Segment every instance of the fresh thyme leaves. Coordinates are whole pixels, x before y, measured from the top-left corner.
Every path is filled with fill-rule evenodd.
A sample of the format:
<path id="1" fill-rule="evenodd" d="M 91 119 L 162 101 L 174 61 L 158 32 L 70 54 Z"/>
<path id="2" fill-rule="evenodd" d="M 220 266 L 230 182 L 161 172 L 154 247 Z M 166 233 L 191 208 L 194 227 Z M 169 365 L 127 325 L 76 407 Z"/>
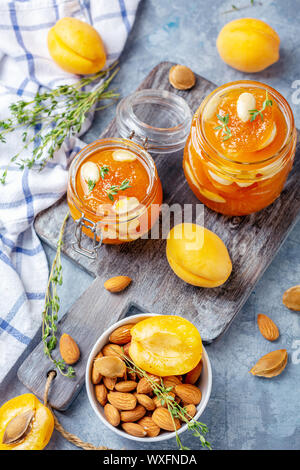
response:
<path id="1" fill-rule="evenodd" d="M 54 157 L 54 153 L 60 148 L 67 137 L 79 133 L 89 111 L 102 109 L 110 105 L 110 103 L 96 107 L 99 101 L 117 99 L 119 95 L 113 90 L 106 90 L 118 71 L 114 65 L 106 71 L 101 71 L 96 74 L 84 78 L 72 85 L 64 85 L 43 93 L 37 93 L 32 101 L 19 101 L 10 105 L 10 117 L 5 121 L 0 121 L 0 142 L 6 143 L 6 134 L 13 132 L 18 129 L 23 128 L 22 145 L 18 153 L 11 158 L 10 163 L 15 163 L 22 171 L 26 167 L 31 168 L 37 164 L 41 169 Z M 21 158 L 23 151 L 33 147 L 30 158 Z M 98 80 L 102 81 L 90 91 L 86 91 L 85 87 L 92 84 Z M 6 183 L 7 169 L 5 169 L 0 179 L 1 184 Z"/>
<path id="2" fill-rule="evenodd" d="M 237 6 L 233 4 L 231 6 L 231 10 L 224 11 L 223 14 L 232 13 L 233 11 L 237 11 L 249 8 L 249 4 L 240 6 Z M 254 0 L 250 0 L 250 6 L 253 7 L 255 5 L 260 5 L 261 7 L 262 3 L 260 2 L 254 2 Z"/>
<path id="3" fill-rule="evenodd" d="M 63 244 L 63 236 L 65 228 L 69 216 L 68 212 L 64 219 L 60 231 L 57 246 L 56 255 L 53 262 L 46 291 L 44 309 L 42 313 L 42 339 L 44 347 L 44 352 L 61 374 L 64 376 L 72 378 L 75 374 L 73 367 L 67 367 L 63 359 L 57 360 L 52 357 L 52 352 L 55 348 L 57 343 L 56 333 L 57 329 L 58 312 L 60 307 L 60 300 L 57 294 L 57 286 L 62 284 L 61 248 Z"/>
<path id="4" fill-rule="evenodd" d="M 87 183 L 88 185 L 88 189 L 90 193 L 94 188 L 96 184 L 96 182 L 94 180 L 88 179 Z"/>
<path id="5" fill-rule="evenodd" d="M 222 135 L 224 135 L 223 139 L 221 140 L 225 141 L 228 140 L 231 136 L 231 130 L 228 126 L 229 120 L 229 114 L 227 114 L 224 116 L 217 114 L 217 117 L 218 119 L 222 124 L 214 128 L 216 130 L 221 130 L 222 128 Z"/>
<path id="6" fill-rule="evenodd" d="M 109 172 L 109 167 L 105 165 L 101 167 L 100 170 L 100 175 L 103 181 L 105 179 L 105 175 Z"/>
<path id="7" fill-rule="evenodd" d="M 113 201 L 114 201 L 114 195 L 115 195 L 120 191 L 126 190 L 127 189 L 131 187 L 128 179 L 125 179 L 119 186 L 115 185 L 111 186 L 107 191 L 107 194 L 110 200 Z"/>
<path id="8" fill-rule="evenodd" d="M 269 99 L 268 93 L 266 90 L 266 97 L 263 103 L 262 109 L 260 110 L 255 109 L 249 110 L 249 114 L 251 115 L 250 122 L 252 122 L 256 119 L 258 115 L 260 116 L 262 121 L 264 120 L 264 117 L 262 113 L 266 108 L 266 107 L 274 105 L 271 99 Z"/>
<path id="9" fill-rule="evenodd" d="M 180 450 L 191 450 L 187 447 L 183 446 L 176 429 L 175 420 L 173 419 L 177 418 L 184 422 L 188 425 L 188 430 L 192 432 L 194 436 L 199 438 L 202 446 L 208 449 L 212 450 L 211 444 L 206 440 L 205 436 L 208 432 L 208 428 L 205 424 L 195 420 L 187 412 L 185 408 L 181 406 L 175 401 L 174 397 L 169 394 L 173 387 L 165 387 L 162 379 L 160 385 L 154 381 L 148 373 L 139 367 L 127 356 L 123 353 L 123 358 L 129 370 L 136 373 L 140 376 L 145 377 L 151 385 L 153 392 L 160 400 L 163 407 L 165 403 L 173 421 L 177 444 Z"/>

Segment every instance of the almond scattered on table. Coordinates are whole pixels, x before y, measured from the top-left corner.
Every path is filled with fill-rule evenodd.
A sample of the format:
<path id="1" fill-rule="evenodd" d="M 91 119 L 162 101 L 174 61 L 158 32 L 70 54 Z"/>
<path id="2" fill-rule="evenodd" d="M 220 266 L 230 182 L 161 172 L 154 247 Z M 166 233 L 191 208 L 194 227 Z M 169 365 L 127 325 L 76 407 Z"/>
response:
<path id="1" fill-rule="evenodd" d="M 105 289 L 113 293 L 117 293 L 123 291 L 132 281 L 131 277 L 125 276 L 118 276 L 110 278 L 104 284 Z"/>
<path id="2" fill-rule="evenodd" d="M 270 341 L 274 341 L 278 339 L 279 335 L 279 331 L 278 328 L 271 318 L 270 318 L 266 315 L 262 314 L 258 314 L 257 319 L 258 326 L 261 333 L 265 338 L 266 339 Z"/>
<path id="3" fill-rule="evenodd" d="M 283 295 L 283 304 L 290 309 L 296 311 L 300 311 L 300 285 L 297 285 L 292 287 L 285 291 Z"/>

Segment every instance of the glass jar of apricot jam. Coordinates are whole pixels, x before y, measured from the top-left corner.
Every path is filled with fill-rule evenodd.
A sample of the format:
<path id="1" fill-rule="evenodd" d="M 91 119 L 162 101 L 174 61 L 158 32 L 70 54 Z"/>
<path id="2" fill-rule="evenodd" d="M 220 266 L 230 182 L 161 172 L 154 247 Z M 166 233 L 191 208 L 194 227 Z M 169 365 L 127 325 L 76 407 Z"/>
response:
<path id="1" fill-rule="evenodd" d="M 161 184 L 155 163 L 149 152 L 156 154 L 169 153 L 183 149 L 190 127 L 192 115 L 186 102 L 181 97 L 163 90 L 149 90 L 139 91 L 123 99 L 117 107 L 115 126 L 121 138 L 104 138 L 87 145 L 78 153 L 70 166 L 67 195 L 68 203 L 71 215 L 76 224 L 74 248 L 77 252 L 94 259 L 101 244 L 118 244 L 134 241 L 147 233 L 158 219 L 163 196 Z M 82 233 L 93 239 L 93 249 L 88 249 L 83 246 Z"/>
<path id="2" fill-rule="evenodd" d="M 205 98 L 193 117 L 190 133 L 185 146 L 183 164 L 185 175 L 194 194 L 209 208 L 220 213 L 232 216 L 246 215 L 260 210 L 272 203 L 280 194 L 293 164 L 297 137 L 292 110 L 284 97 L 270 86 L 254 81 L 237 81 L 221 86 Z"/>
<path id="3" fill-rule="evenodd" d="M 153 159 L 144 148 L 132 141 L 118 138 L 111 139 L 101 139 L 83 148 L 78 154 L 72 163 L 69 172 L 69 179 L 67 195 L 70 212 L 73 219 L 77 222 L 78 228 L 91 238 L 105 244 L 117 244 L 132 241 L 140 237 L 147 232 L 156 221 L 159 215 L 159 209 L 162 202 L 162 188 Z"/>

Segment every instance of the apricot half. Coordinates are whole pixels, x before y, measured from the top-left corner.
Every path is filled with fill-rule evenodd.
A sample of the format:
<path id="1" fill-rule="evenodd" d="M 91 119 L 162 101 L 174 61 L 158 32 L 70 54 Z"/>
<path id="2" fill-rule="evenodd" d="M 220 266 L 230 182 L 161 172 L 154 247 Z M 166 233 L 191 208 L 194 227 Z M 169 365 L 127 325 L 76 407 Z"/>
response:
<path id="1" fill-rule="evenodd" d="M 232 263 L 227 248 L 221 239 L 213 232 L 199 225 L 190 223 L 177 224 L 170 232 L 168 236 L 166 251 L 168 261 L 175 274 L 187 283 L 197 286 L 206 287 L 216 287 L 221 285 L 227 280 L 231 273 L 232 269 Z"/>
<path id="2" fill-rule="evenodd" d="M 97 72 L 103 68 L 106 62 L 106 55 L 102 39 L 94 27 L 76 18 L 65 17 L 59 20 L 48 32 L 48 50 L 53 60 L 65 71 L 76 74 L 92 74 Z"/>
<path id="3" fill-rule="evenodd" d="M 217 39 L 217 48 L 220 55 L 224 62 L 236 69 L 248 73 L 261 71 L 278 61 L 279 55 L 280 38 L 273 28 L 266 23 L 260 20 L 251 18 L 244 18 L 232 21 L 226 24 L 221 30 Z"/>
<path id="4" fill-rule="evenodd" d="M 152 374 L 159 376 L 179 375 L 187 373 L 195 367 L 201 359 L 202 355 L 202 343 L 200 334 L 196 327 L 187 320 L 181 317 L 173 315 L 160 315 L 145 319 L 135 325 L 131 330 L 131 334 L 132 338 L 129 350 L 130 357 L 139 367 Z"/>

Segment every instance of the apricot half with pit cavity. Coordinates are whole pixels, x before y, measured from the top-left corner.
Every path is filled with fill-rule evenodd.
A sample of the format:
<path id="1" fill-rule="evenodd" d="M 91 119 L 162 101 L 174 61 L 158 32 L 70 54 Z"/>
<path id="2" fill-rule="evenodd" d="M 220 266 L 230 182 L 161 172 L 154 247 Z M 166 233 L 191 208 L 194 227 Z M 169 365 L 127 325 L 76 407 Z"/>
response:
<path id="1" fill-rule="evenodd" d="M 273 28 L 266 23 L 260 20 L 251 18 L 244 18 L 232 21 L 225 25 L 220 32 L 217 41 L 217 49 L 223 61 L 232 67 L 243 72 L 249 73 L 262 71 L 279 60 L 279 54 L 280 38 Z"/>
<path id="2" fill-rule="evenodd" d="M 200 362 L 202 355 L 202 343 L 200 334 L 196 327 L 187 320 L 181 317 L 173 315 L 159 315 L 157 316 L 148 318 L 136 324 L 131 330 L 131 344 L 129 350 L 130 357 L 136 365 L 148 372 L 160 376 L 168 376 L 185 374 L 194 368 Z"/>
<path id="3" fill-rule="evenodd" d="M 213 232 L 199 225 L 190 223 L 177 224 L 170 232 L 168 236 L 166 251 L 168 261 L 175 274 L 187 283 L 197 286 L 206 287 L 216 287 L 221 285 L 227 280 L 231 273 L 232 269 L 232 263 L 227 248 L 221 239 Z"/>

